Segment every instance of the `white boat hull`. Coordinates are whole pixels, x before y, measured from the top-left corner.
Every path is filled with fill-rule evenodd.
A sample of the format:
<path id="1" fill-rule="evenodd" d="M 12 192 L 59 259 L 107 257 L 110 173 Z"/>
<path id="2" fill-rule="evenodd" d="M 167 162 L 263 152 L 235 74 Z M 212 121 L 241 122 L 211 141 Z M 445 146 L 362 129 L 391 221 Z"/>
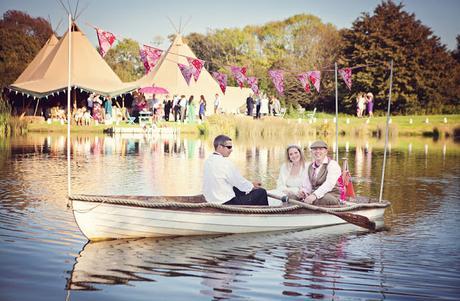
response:
<path id="1" fill-rule="evenodd" d="M 145 237 L 178 236 L 203 235 L 209 235 L 279 231 L 288 230 L 307 229 L 347 223 L 344 220 L 331 214 L 323 213 L 291 214 L 287 213 L 279 214 L 244 214 L 225 212 L 227 213 L 211 213 L 149 208 L 103 203 L 72 200 L 75 219 L 83 234 L 90 240 L 98 240 Z M 382 218 L 385 208 L 364 208 L 360 210 L 352 212 L 367 217 L 371 220 Z"/>

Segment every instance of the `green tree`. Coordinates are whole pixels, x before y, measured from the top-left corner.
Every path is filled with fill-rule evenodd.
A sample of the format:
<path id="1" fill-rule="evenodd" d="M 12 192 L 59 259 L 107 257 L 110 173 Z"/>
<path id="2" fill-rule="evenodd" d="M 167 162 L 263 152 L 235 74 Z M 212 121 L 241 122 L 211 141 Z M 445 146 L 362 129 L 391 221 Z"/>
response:
<path id="1" fill-rule="evenodd" d="M 232 65 L 247 66 L 247 76 L 254 76 L 258 78 L 260 88 L 270 94 L 276 93 L 273 85 L 268 75 L 268 69 L 282 69 L 287 71 L 285 79 L 285 95 L 282 99 L 286 103 L 296 105 L 300 104 L 306 107 L 320 105 L 326 107 L 327 101 L 324 99 L 331 99 L 331 74 L 323 73 L 322 90 L 321 94 L 313 93 L 309 95 L 304 92 L 296 77 L 297 74 L 305 71 L 329 68 L 336 58 L 340 48 L 340 34 L 333 25 L 322 23 L 320 19 L 312 15 L 300 14 L 282 21 L 270 22 L 260 26 L 247 26 L 242 29 L 236 28 L 210 31 L 207 35 L 191 34 L 187 37 L 188 43 L 197 56 L 209 62 L 209 70 L 223 72 L 229 75 L 230 80 L 229 84 L 235 85 L 228 67 Z"/>
<path id="2" fill-rule="evenodd" d="M 21 11 L 9 10 L 3 14 L 3 18 L 0 21 L 0 87 L 2 88 L 13 83 L 16 79 L 24 70 L 52 34 L 52 28 L 48 21 L 42 18 L 34 18 L 27 14 Z"/>
<path id="3" fill-rule="evenodd" d="M 424 113 L 440 113 L 446 110 L 445 105 L 447 100 L 452 98 L 455 88 L 455 82 L 452 76 L 458 64 L 453 59 L 446 48 L 427 26 L 423 25 L 415 16 L 404 11 L 403 4 L 396 4 L 391 1 L 384 1 L 376 7 L 373 15 L 365 13 L 354 22 L 352 28 L 342 32 L 344 46 L 339 62 L 343 66 L 364 66 L 353 70 L 353 88 L 351 93 L 344 90 L 340 93 L 348 95 L 343 102 L 344 109 L 349 112 L 354 112 L 356 93 L 370 91 L 376 96 L 376 109 L 384 110 L 388 93 L 389 61 L 394 60 L 392 99 L 393 103 L 392 112 L 405 114 Z"/>
<path id="4" fill-rule="evenodd" d="M 104 58 L 109 65 L 122 81 L 127 82 L 134 81 L 140 78 L 145 74 L 145 70 L 143 65 L 140 59 L 140 55 L 139 53 L 140 49 L 139 44 L 135 41 L 131 39 L 124 39 L 116 44 L 117 45 L 109 50 Z"/>

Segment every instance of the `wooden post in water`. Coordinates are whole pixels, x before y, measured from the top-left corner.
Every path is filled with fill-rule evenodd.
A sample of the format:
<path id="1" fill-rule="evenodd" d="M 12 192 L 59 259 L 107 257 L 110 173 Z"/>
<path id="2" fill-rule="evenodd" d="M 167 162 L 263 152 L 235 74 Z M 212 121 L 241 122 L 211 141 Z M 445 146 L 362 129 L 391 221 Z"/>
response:
<path id="1" fill-rule="evenodd" d="M 393 60 L 391 60 L 390 69 L 390 77 L 389 94 L 387 110 L 387 117 L 386 126 L 385 137 L 384 156 L 382 166 L 381 184 L 379 198 L 379 202 L 382 202 L 384 180 L 385 170 L 387 151 L 389 136 L 390 111 L 391 103 L 392 88 L 393 66 Z"/>
<path id="2" fill-rule="evenodd" d="M 338 90 L 337 75 L 338 71 L 337 70 L 337 64 L 335 61 L 335 90 L 336 94 L 335 96 L 336 118 L 335 122 L 336 128 L 336 138 L 335 136 L 336 148 L 335 152 L 336 154 L 336 161 L 339 162 L 339 153 L 338 148 L 339 150 L 338 143 Z"/>
<path id="3" fill-rule="evenodd" d="M 69 12 L 68 20 L 69 24 L 68 33 L 68 74 L 67 97 L 67 176 L 68 196 L 72 195 L 71 194 L 71 172 L 70 151 L 71 146 L 70 139 L 70 135 L 71 113 L 71 48 L 72 44 L 71 42 L 72 20 L 71 15 Z"/>

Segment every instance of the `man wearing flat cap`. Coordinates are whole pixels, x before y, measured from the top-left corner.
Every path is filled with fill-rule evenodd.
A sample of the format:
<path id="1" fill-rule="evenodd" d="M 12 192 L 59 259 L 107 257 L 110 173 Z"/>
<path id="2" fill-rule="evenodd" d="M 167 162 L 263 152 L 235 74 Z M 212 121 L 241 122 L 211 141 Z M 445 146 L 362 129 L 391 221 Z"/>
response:
<path id="1" fill-rule="evenodd" d="M 298 194 L 298 197 L 307 203 L 317 205 L 339 205 L 340 192 L 337 182 L 341 174 L 341 169 L 338 163 L 327 156 L 328 150 L 328 145 L 323 141 L 319 140 L 312 143 L 310 147 L 314 161 L 308 166 L 308 175 L 304 180 L 301 189 Z"/>

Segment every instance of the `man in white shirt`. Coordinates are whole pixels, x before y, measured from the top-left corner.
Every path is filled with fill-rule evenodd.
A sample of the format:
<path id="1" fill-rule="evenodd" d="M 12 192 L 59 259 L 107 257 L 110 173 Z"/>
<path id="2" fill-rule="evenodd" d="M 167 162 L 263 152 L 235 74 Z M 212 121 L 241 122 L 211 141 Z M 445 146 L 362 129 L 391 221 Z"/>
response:
<path id="1" fill-rule="evenodd" d="M 304 180 L 302 187 L 298 195 L 299 198 L 304 200 L 307 203 L 317 205 L 337 205 L 341 203 L 339 201 L 340 197 L 340 191 L 338 185 L 338 180 L 341 174 L 341 168 L 337 162 L 327 157 L 328 147 L 326 143 L 320 140 L 314 142 L 310 147 L 314 160 L 308 167 L 308 175 Z"/>
<path id="2" fill-rule="evenodd" d="M 233 147 L 231 138 L 224 135 L 219 135 L 214 140 L 214 151 L 206 161 L 204 165 L 203 188 L 203 194 L 207 202 L 231 205 L 268 205 L 267 193 L 265 189 L 261 188 L 261 183 L 251 182 L 243 177 L 231 161 L 226 157 L 230 156 Z"/>

